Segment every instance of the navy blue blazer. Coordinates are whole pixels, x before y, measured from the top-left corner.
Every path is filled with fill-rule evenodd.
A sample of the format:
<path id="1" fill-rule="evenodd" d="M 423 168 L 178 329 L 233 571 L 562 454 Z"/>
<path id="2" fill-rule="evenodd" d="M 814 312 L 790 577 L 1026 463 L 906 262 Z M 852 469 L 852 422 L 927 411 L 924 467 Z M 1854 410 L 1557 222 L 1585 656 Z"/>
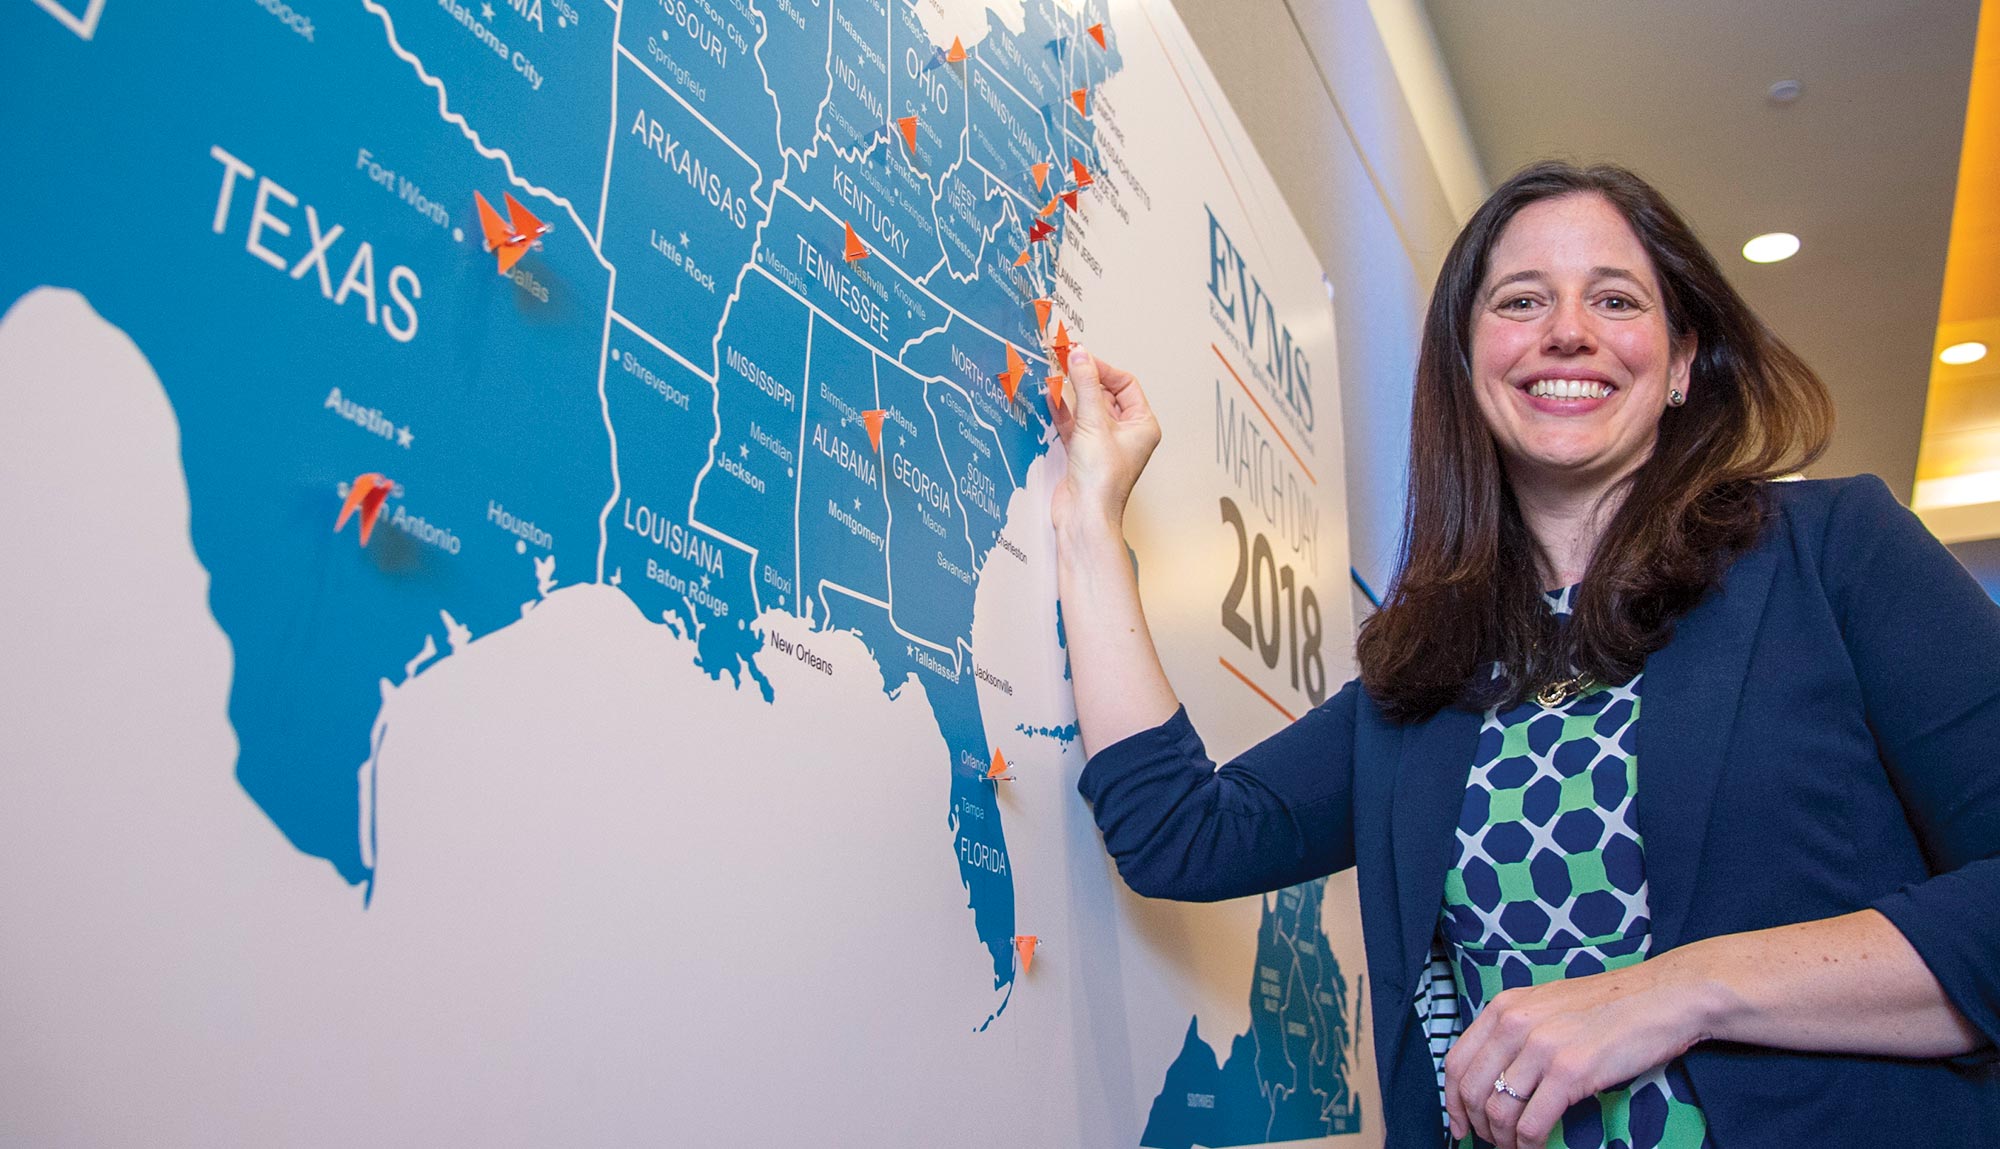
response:
<path id="1" fill-rule="evenodd" d="M 1711 937 L 1877 908 L 1903 932 L 1989 1047 L 1949 1062 L 1799 1053 L 1715 1042 L 1699 1044 L 1683 1059 L 1718 1148 L 2000 1145 L 2000 876 L 2000 609 L 1877 477 L 1770 484 L 1768 527 L 1644 665 L 1644 714 L 1637 729 L 1638 812 L 1651 895 L 1652 953 Z M 1184 714 L 1094 754 L 1079 780 L 1122 876 L 1140 895 L 1210 901 L 1273 890 L 1356 866 L 1388 1146 L 1437 1147 L 1443 1139 L 1435 1074 L 1412 1004 L 1439 917 L 1456 822 L 1475 752 L 1480 715 L 1454 707 L 1418 724 L 1391 723 L 1354 681 L 1291 726 L 1217 770 Z"/>

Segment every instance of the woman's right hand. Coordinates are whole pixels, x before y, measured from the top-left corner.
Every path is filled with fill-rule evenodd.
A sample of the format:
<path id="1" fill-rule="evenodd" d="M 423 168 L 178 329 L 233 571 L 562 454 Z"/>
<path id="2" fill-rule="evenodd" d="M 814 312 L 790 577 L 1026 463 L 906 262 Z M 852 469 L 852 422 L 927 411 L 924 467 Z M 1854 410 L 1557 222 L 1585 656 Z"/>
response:
<path id="1" fill-rule="evenodd" d="M 1067 368 L 1071 392 L 1055 413 L 1054 425 L 1068 454 L 1068 470 L 1052 498 L 1052 522 L 1059 531 L 1085 517 L 1114 525 L 1121 523 L 1128 497 L 1161 438 L 1160 426 L 1135 375 L 1098 359 L 1080 346 L 1071 347 Z"/>

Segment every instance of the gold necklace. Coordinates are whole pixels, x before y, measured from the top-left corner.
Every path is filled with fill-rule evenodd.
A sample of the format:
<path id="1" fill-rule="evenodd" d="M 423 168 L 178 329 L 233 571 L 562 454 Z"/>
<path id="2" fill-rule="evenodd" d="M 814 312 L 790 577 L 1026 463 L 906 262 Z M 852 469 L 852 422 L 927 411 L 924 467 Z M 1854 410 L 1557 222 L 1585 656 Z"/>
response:
<path id="1" fill-rule="evenodd" d="M 1591 685 L 1591 677 L 1587 672 L 1549 683 L 1536 692 L 1534 696 L 1536 702 L 1544 708 L 1553 708 L 1560 705 L 1572 697 L 1581 693 Z"/>

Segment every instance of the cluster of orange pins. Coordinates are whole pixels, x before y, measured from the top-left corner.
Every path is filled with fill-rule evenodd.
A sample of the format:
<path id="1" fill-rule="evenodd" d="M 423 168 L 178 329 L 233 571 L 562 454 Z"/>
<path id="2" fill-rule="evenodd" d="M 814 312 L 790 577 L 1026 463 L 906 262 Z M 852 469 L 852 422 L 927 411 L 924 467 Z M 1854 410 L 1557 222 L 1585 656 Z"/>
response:
<path id="1" fill-rule="evenodd" d="M 1038 212 L 1029 229 L 1030 247 L 1018 254 L 1013 266 L 1025 266 L 1032 259 L 1032 245 L 1047 240 L 1057 230 L 1048 220 L 1060 206 L 1074 212 L 1079 208 L 1079 192 L 1095 184 L 1094 176 L 1079 158 L 1072 157 L 1070 161 L 1074 186 L 1057 192 Z M 1046 162 L 1039 162 L 1031 166 L 1030 171 L 1038 192 L 1047 191 L 1049 178 L 1053 165 Z M 1083 104 L 1087 93 L 1079 89 L 1073 95 L 1080 108 Z"/>
<path id="2" fill-rule="evenodd" d="M 1033 300 L 1037 330 L 1048 341 L 1052 370 L 1044 380 L 1051 415 L 1061 409 L 1066 378 L 1063 369 L 1073 345 L 1064 324 L 1057 319 L 1053 336 L 1049 331 L 1054 302 L 1046 297 Z M 1093 185 L 1094 177 L 1081 160 L 1071 158 L 1073 187 L 1057 192 L 1038 213 L 1029 230 L 1030 245 L 1047 240 L 1057 229 L 1047 220 L 1060 207 L 1078 211 L 1080 191 Z M 996 376 L 1008 403 L 1014 403 L 1028 366 L 1011 342 L 1005 344 L 1006 370 Z M 1036 935 L 1017 935 L 1012 939 L 1022 975 L 1028 974 L 1041 939 Z M 882 452 L 882 431 L 888 411 L 879 409 L 859 412 L 874 451 Z M 851 264 L 870 257 L 870 251 L 849 222 L 845 224 L 845 261 Z M 996 748 L 984 779 L 995 784 L 1015 779 L 1003 753 Z M 895 120 L 910 155 L 915 156 L 919 116 L 911 115 Z M 1053 164 L 1041 161 L 1030 168 L 1038 192 L 1046 191 Z M 961 40 L 956 37 L 944 56 L 948 63 L 962 63 L 968 58 Z M 1070 94 L 1079 116 L 1089 116 L 1088 91 L 1080 88 Z M 1100 23 L 1085 29 L 1101 49 L 1108 47 L 1104 26 Z M 1018 255 L 1014 266 L 1024 266 L 1031 260 L 1032 246 Z"/>
<path id="3" fill-rule="evenodd" d="M 1025 975 L 1031 968 L 1033 957 L 1040 940 L 1037 935 L 1017 935 L 1012 939 L 1019 960 L 1021 973 Z M 989 768 L 985 776 L 986 780 L 995 783 L 1012 780 L 1014 776 L 1008 772 L 1010 768 L 1002 753 L 996 748 Z"/>

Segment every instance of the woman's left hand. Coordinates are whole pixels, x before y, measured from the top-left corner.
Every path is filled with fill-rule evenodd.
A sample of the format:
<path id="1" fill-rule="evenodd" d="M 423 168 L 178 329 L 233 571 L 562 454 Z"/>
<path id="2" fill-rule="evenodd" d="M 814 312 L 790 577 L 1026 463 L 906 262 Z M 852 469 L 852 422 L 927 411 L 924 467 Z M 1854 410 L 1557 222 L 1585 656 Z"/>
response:
<path id="1" fill-rule="evenodd" d="M 1675 1059 L 1702 1038 L 1698 988 L 1691 979 L 1680 977 L 1669 954 L 1622 970 L 1507 990 L 1495 996 L 1445 1057 L 1445 1094 L 1454 1140 L 1469 1130 L 1501 1149 L 1540 1149 L 1569 1106 Z M 1525 1101 L 1495 1091 L 1494 1082 L 1502 1077 Z"/>

